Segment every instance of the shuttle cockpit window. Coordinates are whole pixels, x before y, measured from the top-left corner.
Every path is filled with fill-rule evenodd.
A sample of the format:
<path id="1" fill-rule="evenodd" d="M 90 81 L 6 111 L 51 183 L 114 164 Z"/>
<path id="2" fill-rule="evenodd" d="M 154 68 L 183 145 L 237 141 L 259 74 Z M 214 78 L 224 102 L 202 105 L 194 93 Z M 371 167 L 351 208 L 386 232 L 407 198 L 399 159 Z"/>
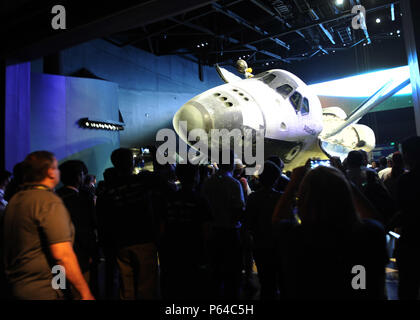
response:
<path id="1" fill-rule="evenodd" d="M 301 109 L 301 113 L 302 115 L 310 113 L 309 112 L 309 102 L 307 98 L 303 98 L 302 106 Z"/>
<path id="2" fill-rule="evenodd" d="M 269 74 L 260 79 L 258 79 L 262 81 L 266 84 L 268 84 L 272 82 L 276 77 L 274 74 L 270 73 Z"/>
<path id="3" fill-rule="evenodd" d="M 295 92 L 292 96 L 291 94 L 290 101 L 291 103 L 295 109 L 296 113 L 300 111 L 301 104 L 302 98 L 301 94 L 299 92 Z"/>
<path id="4" fill-rule="evenodd" d="M 283 85 L 278 87 L 277 86 L 276 90 L 278 93 L 282 95 L 282 97 L 286 99 L 293 90 L 293 89 L 290 85 L 286 84 Z"/>

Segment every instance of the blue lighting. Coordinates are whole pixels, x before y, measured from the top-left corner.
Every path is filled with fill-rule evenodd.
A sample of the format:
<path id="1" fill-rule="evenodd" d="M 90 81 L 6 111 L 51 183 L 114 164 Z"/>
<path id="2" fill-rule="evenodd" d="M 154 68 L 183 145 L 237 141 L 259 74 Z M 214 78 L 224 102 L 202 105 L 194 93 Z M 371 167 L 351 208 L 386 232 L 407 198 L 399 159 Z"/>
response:
<path id="1" fill-rule="evenodd" d="M 399 67 L 367 73 L 321 83 L 309 85 L 315 94 L 322 96 L 345 97 L 369 97 L 375 93 L 380 88 L 391 79 L 397 80 L 400 79 L 404 80 L 410 77 L 408 65 L 407 66 Z M 396 96 L 407 95 L 412 95 L 412 88 L 410 84 L 397 93 Z"/>
<path id="2" fill-rule="evenodd" d="M 391 17 L 392 21 L 395 21 L 395 12 L 394 3 L 392 3 L 391 6 Z"/>

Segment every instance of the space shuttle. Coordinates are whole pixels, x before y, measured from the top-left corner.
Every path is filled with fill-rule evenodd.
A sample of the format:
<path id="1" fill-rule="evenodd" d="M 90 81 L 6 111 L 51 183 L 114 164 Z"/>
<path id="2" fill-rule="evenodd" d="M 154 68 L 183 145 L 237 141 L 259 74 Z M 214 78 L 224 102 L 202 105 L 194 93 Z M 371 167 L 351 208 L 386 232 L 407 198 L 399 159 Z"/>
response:
<path id="1" fill-rule="evenodd" d="M 310 87 L 294 74 L 285 70 L 277 69 L 268 70 L 253 76 L 245 61 L 240 59 L 237 63 L 238 71 L 244 74 L 244 78 L 238 76 L 227 70 L 216 65 L 216 69 L 225 84 L 210 89 L 196 96 L 184 104 L 176 113 L 173 118 L 173 126 L 178 135 L 187 143 L 191 145 L 187 138 L 190 131 L 199 128 L 204 130 L 210 135 L 212 129 L 225 129 L 229 130 L 238 129 L 243 133 L 245 129 L 262 130 L 264 137 L 264 158 L 274 155 L 279 156 L 284 162 L 285 166 L 284 170 L 291 170 L 296 167 L 304 165 L 309 158 L 327 159 L 334 155 L 344 159 L 351 150 L 360 150 L 371 151 L 375 146 L 375 135 L 372 129 L 365 125 L 357 123 L 364 115 L 409 84 L 410 79 L 391 79 L 348 115 L 341 107 L 332 107 L 322 108 L 320 100 Z M 181 131 L 179 123 L 186 120 L 187 128 Z"/>

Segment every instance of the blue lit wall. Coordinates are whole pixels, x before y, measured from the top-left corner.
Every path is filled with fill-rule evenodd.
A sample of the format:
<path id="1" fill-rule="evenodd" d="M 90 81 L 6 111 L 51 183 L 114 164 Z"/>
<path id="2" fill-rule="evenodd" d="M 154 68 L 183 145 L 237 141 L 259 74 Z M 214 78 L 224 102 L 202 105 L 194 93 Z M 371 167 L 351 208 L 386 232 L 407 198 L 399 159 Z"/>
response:
<path id="1" fill-rule="evenodd" d="M 70 159 L 80 159 L 86 163 L 90 172 L 101 180 L 104 169 L 111 166 L 110 159 L 111 152 L 120 146 L 129 147 L 138 147 L 154 143 L 156 132 L 163 127 L 172 128 L 172 116 L 187 101 L 197 94 L 222 83 L 214 69 L 209 67 L 203 67 L 203 81 L 198 80 L 198 64 L 176 56 L 159 57 L 132 47 L 119 48 L 102 40 L 96 40 L 60 52 L 60 63 L 61 75 L 52 75 L 42 74 L 43 62 L 39 59 L 26 64 L 8 67 L 7 90 L 7 123 L 6 127 L 7 169 L 11 170 L 16 163 L 22 161 L 29 152 L 37 150 L 48 150 L 54 152 L 60 162 Z M 119 121 L 119 110 L 126 124 L 125 131 L 116 132 L 101 130 L 80 129 L 76 123 L 80 118 L 87 117 L 97 119 Z M 81 69 L 86 69 L 103 80 L 72 77 L 70 76 Z"/>
<path id="2" fill-rule="evenodd" d="M 11 172 L 15 164 L 22 161 L 30 151 L 30 76 L 31 66 L 29 62 L 21 64 L 8 66 L 6 69 L 6 81 L 5 128 L 5 169 Z"/>
<path id="3" fill-rule="evenodd" d="M 203 67 L 203 81 L 198 80 L 198 64 L 177 56 L 157 56 L 130 46 L 120 48 L 103 40 L 95 40 L 69 49 L 61 52 L 61 74 L 70 75 L 83 68 L 88 70 L 98 77 L 118 84 L 118 98 L 119 106 L 123 119 L 126 124 L 126 129 L 120 133 L 122 147 L 135 147 L 144 146 L 155 142 L 156 132 L 162 128 L 172 128 L 172 119 L 174 114 L 183 104 L 196 95 L 212 87 L 223 84 L 214 68 Z"/>
<path id="4" fill-rule="evenodd" d="M 41 150 L 53 151 L 60 162 L 71 159 L 79 159 L 84 161 L 92 174 L 101 179 L 104 169 L 111 166 L 109 156 L 114 149 L 118 148 L 120 139 L 118 131 L 112 131 L 85 129 L 80 128 L 77 123 L 80 118 L 86 117 L 98 119 L 118 121 L 118 85 L 108 81 L 32 73 L 31 78 L 31 103 L 30 112 L 31 124 L 30 131 L 31 135 L 30 142 L 30 151 Z"/>

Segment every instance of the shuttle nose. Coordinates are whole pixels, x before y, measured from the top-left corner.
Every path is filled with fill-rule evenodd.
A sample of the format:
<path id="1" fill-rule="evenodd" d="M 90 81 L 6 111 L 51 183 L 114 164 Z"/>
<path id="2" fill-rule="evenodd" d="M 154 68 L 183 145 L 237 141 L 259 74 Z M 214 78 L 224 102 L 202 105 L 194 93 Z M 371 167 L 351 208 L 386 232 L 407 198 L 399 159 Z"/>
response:
<path id="1" fill-rule="evenodd" d="M 213 127 L 211 118 L 209 113 L 205 107 L 200 103 L 196 101 L 191 100 L 185 104 L 178 110 L 173 119 L 173 125 L 177 133 L 184 139 L 187 137 L 188 132 L 194 129 L 204 129 L 208 134 Z M 180 126 L 180 122 L 186 122 L 186 127 Z M 187 129 L 185 133 L 184 127 Z"/>

